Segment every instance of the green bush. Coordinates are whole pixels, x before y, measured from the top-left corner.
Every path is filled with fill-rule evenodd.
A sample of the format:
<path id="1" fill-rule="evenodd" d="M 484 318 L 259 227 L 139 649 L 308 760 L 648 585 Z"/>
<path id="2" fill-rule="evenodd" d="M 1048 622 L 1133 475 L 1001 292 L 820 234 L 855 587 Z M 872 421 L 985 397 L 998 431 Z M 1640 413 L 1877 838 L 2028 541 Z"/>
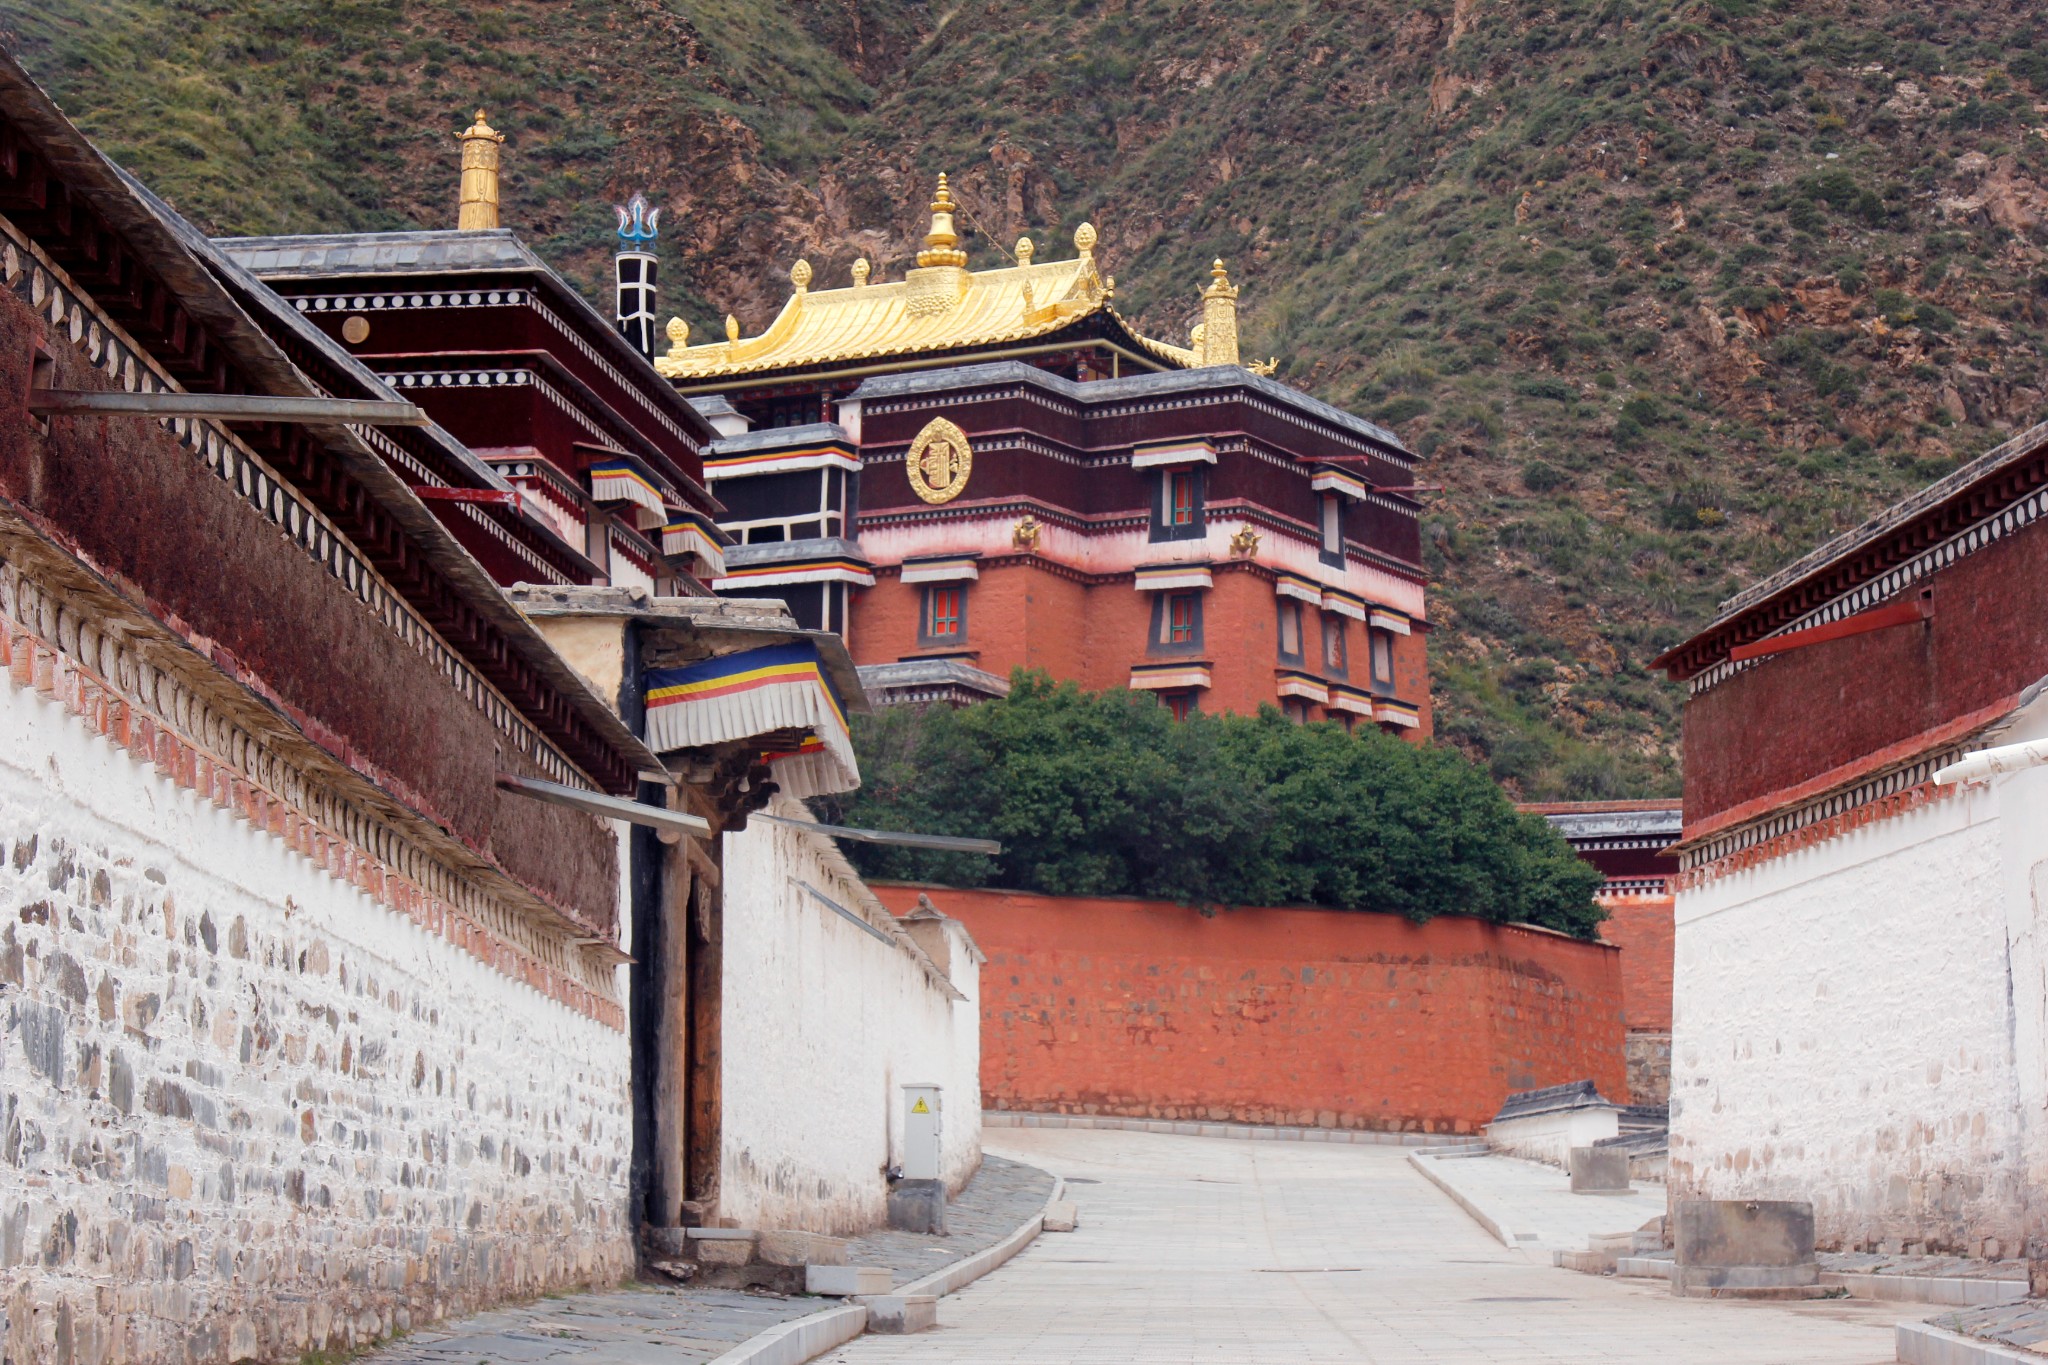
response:
<path id="1" fill-rule="evenodd" d="M 998 838 L 1005 850 L 993 859 L 862 844 L 848 850 L 863 874 L 1056 893 L 1160 897 L 1203 906 L 1305 904 L 1400 914 L 1419 923 L 1441 914 L 1466 914 L 1501 923 L 1529 922 L 1590 939 L 1604 915 L 1591 898 L 1601 879 L 1540 817 L 1520 815 L 1487 774 L 1451 749 L 1406 743 L 1372 728 L 1353 735 L 1334 724 L 1295 725 L 1269 705 L 1254 717 L 1198 714 L 1178 723 L 1149 695 L 1116 690 L 1094 693 L 1019 669 L 1007 698 L 969 707 L 894 708 L 856 719 L 855 737 L 865 781 L 858 791 L 817 803 L 823 817 L 855 825 Z"/>

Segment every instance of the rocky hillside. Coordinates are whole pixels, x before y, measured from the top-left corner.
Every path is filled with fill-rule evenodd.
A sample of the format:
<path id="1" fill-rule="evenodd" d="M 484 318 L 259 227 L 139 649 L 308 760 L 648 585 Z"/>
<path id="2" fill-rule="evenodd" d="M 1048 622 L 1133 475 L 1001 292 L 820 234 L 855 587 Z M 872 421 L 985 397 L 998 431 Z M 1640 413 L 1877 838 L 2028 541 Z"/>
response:
<path id="1" fill-rule="evenodd" d="M 988 259 L 1025 231 L 1043 245 L 1093 219 L 1125 308 L 1154 332 L 1184 336 L 1207 259 L 1223 254 L 1245 287 L 1247 349 L 1279 357 L 1282 378 L 1395 425 L 1426 458 L 1430 497 L 1441 729 L 1529 797 L 1661 793 L 1675 788 L 1676 695 L 1642 666 L 1735 587 L 2048 412 L 2041 344 L 2048 320 L 2048 27 L 2023 0 L 1939 6 L 1773 0 L 1222 3 L 1208 0 L 967 0 L 945 9 L 905 0 L 508 0 L 0 0 L 0 28 L 83 125 L 190 214 L 222 232 L 452 223 L 454 132 L 479 103 L 510 136 L 507 218 L 587 282 L 601 278 L 612 202 L 639 187 L 664 204 L 671 301 L 702 327 L 729 310 L 755 328 L 778 306 L 799 253 L 829 281 L 861 253 L 901 270 L 914 249 L 930 177 L 951 170 Z"/>

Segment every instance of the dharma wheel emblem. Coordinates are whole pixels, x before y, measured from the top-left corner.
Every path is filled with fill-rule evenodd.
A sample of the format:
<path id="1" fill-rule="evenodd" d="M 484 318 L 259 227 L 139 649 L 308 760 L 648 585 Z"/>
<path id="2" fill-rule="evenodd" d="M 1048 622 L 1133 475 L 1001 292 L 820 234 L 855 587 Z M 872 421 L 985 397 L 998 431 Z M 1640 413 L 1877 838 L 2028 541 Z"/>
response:
<path id="1" fill-rule="evenodd" d="M 912 488 L 923 501 L 933 504 L 944 503 L 956 497 L 966 486 L 972 467 L 972 453 L 967 436 L 958 425 L 939 417 L 927 424 L 911 443 L 907 458 L 907 472 Z"/>

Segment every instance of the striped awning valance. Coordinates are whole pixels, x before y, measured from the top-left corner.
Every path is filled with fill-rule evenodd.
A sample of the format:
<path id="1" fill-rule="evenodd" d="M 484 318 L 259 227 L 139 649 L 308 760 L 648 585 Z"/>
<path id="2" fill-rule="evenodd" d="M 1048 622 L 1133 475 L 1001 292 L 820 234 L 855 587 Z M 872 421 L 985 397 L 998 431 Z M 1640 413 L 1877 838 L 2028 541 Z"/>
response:
<path id="1" fill-rule="evenodd" d="M 699 514 L 685 512 L 679 513 L 672 509 L 669 514 L 674 518 L 662 527 L 662 550 L 665 555 L 699 560 L 704 576 L 713 577 L 723 576 L 725 569 L 723 546 L 719 542 L 719 533 L 712 522 Z"/>
<path id="2" fill-rule="evenodd" d="M 860 780 L 843 707 L 815 646 L 804 640 L 740 652 L 676 668 L 646 672 L 647 743 L 658 752 L 711 746 L 754 737 L 802 732 L 802 740 L 795 745 L 763 746 L 782 791 L 798 799 L 854 789 Z"/>
<path id="3" fill-rule="evenodd" d="M 661 492 L 650 480 L 625 461 L 612 461 L 592 465 L 589 470 L 592 499 L 601 503 L 629 503 L 635 506 L 640 529 L 651 529 L 665 525 L 669 517 Z M 652 520 L 641 518 L 643 513 Z"/>

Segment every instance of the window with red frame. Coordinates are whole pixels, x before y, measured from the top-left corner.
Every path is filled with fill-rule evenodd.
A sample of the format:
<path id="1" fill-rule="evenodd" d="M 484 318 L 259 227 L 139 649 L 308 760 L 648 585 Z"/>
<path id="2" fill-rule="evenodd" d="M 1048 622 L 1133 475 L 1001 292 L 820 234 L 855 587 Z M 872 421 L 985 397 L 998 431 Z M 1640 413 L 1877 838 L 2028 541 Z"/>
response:
<path id="1" fill-rule="evenodd" d="M 1347 671 L 1344 622 L 1342 618 L 1334 615 L 1325 615 L 1323 619 L 1324 663 L 1327 672 L 1341 676 Z"/>
<path id="2" fill-rule="evenodd" d="M 964 590 L 956 586 L 935 586 L 927 589 L 924 634 L 927 640 L 938 641 L 958 640 L 962 636 L 964 619 L 963 604 Z"/>
<path id="3" fill-rule="evenodd" d="M 1198 694 L 1193 691 L 1180 691 L 1160 694 L 1160 699 L 1176 721 L 1184 721 L 1199 711 Z"/>
<path id="4" fill-rule="evenodd" d="M 1176 470 L 1169 475 L 1169 524 L 1173 526 L 1190 526 L 1195 520 L 1197 499 L 1196 490 L 1196 474 L 1191 470 Z"/>
<path id="5" fill-rule="evenodd" d="M 1173 594 L 1168 598 L 1161 642 L 1167 644 L 1192 644 L 1196 639 L 1198 620 L 1198 598 L 1193 594 Z"/>

